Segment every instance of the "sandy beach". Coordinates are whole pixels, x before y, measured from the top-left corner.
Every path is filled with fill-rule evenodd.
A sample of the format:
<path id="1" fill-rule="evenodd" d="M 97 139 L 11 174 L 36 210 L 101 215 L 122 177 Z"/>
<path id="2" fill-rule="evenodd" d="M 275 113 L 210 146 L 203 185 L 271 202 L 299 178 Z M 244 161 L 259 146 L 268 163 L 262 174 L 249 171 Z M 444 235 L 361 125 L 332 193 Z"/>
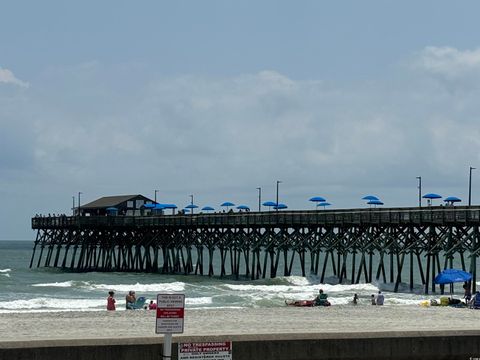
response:
<path id="1" fill-rule="evenodd" d="M 194 310 L 187 310 L 185 316 L 185 336 L 264 334 L 327 333 L 338 333 L 394 331 L 471 330 L 480 330 L 480 311 L 443 307 L 433 307 L 427 308 L 411 306 L 334 306 L 327 308 L 296 308 L 290 307 Z M 0 314 L 0 341 L 16 341 L 54 339 L 84 339 L 150 337 L 158 336 L 155 332 L 155 311 L 140 311 L 92 312 L 18 313 Z"/>

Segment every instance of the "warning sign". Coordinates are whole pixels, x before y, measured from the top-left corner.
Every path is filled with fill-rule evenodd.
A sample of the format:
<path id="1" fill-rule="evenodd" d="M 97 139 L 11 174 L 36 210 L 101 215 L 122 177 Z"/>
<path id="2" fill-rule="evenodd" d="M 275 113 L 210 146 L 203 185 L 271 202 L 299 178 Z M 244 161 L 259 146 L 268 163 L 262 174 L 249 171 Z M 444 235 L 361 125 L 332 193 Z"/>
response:
<path id="1" fill-rule="evenodd" d="M 231 340 L 226 342 L 212 342 L 190 343 L 178 343 L 178 360 L 232 360 L 232 344 Z"/>
<path id="2" fill-rule="evenodd" d="M 185 294 L 157 294 L 157 301 L 156 324 L 156 333 L 183 333 L 184 325 L 184 314 Z"/>

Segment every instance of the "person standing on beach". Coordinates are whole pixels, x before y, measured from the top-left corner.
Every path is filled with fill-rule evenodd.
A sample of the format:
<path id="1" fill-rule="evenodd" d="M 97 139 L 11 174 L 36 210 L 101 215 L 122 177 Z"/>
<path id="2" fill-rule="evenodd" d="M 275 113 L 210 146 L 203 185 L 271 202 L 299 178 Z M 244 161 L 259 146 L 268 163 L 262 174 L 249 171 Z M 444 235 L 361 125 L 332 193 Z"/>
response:
<path id="1" fill-rule="evenodd" d="M 470 283 L 466 282 L 465 282 L 464 286 L 463 284 L 464 294 L 465 304 L 468 304 L 470 301 L 472 297 L 471 291 L 470 288 Z"/>
<path id="2" fill-rule="evenodd" d="M 355 292 L 353 299 L 353 304 L 356 305 L 358 304 L 358 299 L 359 299 L 357 294 Z"/>
<path id="3" fill-rule="evenodd" d="M 115 311 L 116 309 L 116 305 L 115 307 L 116 300 L 114 298 L 114 291 L 109 291 L 109 295 L 107 299 L 107 310 L 111 311 Z"/>
<path id="4" fill-rule="evenodd" d="M 376 305 L 383 305 L 384 303 L 384 296 L 381 291 L 378 291 L 378 294 L 376 298 Z"/>

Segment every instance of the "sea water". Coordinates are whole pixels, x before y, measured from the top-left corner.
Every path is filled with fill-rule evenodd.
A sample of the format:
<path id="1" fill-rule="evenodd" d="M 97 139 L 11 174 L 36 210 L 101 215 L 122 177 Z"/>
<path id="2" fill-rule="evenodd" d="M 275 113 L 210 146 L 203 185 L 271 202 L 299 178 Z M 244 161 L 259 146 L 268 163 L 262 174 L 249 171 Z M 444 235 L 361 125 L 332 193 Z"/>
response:
<path id="1" fill-rule="evenodd" d="M 144 296 L 148 299 L 156 299 L 156 294 L 176 292 L 186 294 L 186 309 L 270 307 L 285 306 L 285 300 L 302 299 L 313 299 L 321 287 L 328 295 L 332 305 L 348 305 L 356 292 L 360 298 L 360 305 L 369 306 L 371 294 L 376 294 L 380 288 L 385 295 L 385 305 L 403 305 L 418 306 L 422 300 L 440 297 L 439 293 L 427 296 L 422 294 L 424 288 L 418 284 L 411 293 L 407 284 L 401 284 L 400 292 L 394 293 L 392 284 L 374 283 L 346 284 L 336 284 L 336 278 L 330 277 L 321 285 L 319 276 L 313 275 L 302 278 L 300 268 L 293 268 L 293 276 L 251 280 L 189 275 L 172 275 L 137 273 L 101 272 L 74 273 L 51 268 L 28 268 L 34 242 L 24 241 L 0 241 L 0 313 L 11 312 L 70 311 L 103 311 L 106 307 L 106 299 L 110 290 L 114 290 L 119 311 L 124 309 L 125 295 L 131 290 L 136 291 L 137 296 Z M 461 284 L 456 287 L 461 289 Z"/>

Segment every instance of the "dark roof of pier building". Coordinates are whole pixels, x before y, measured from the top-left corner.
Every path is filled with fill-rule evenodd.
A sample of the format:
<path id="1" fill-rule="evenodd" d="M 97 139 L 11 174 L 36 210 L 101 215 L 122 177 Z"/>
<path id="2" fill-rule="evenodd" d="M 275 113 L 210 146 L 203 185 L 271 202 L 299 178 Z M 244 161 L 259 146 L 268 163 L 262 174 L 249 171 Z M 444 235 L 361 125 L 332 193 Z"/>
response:
<path id="1" fill-rule="evenodd" d="M 80 206 L 84 209 L 87 208 L 91 209 L 98 208 L 103 208 L 114 207 L 127 201 L 135 199 L 142 198 L 147 201 L 154 201 L 143 196 L 143 195 L 138 194 L 136 195 L 128 195 L 108 196 L 102 197 L 89 203 Z"/>

